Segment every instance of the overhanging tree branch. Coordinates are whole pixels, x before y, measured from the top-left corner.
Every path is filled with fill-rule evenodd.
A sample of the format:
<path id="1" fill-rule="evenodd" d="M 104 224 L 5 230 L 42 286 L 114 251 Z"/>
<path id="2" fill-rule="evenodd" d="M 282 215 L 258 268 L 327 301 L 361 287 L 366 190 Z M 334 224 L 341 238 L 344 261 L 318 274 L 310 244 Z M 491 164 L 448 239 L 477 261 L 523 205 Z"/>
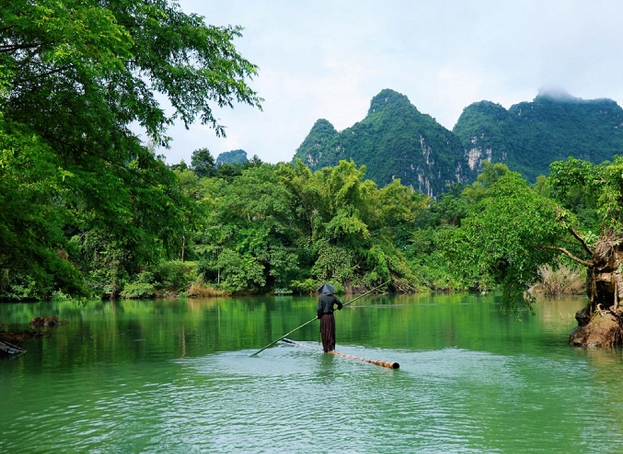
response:
<path id="1" fill-rule="evenodd" d="M 595 265 L 593 261 L 586 261 L 579 258 L 575 256 L 565 249 L 561 247 L 541 245 L 541 249 L 544 249 L 557 251 L 562 253 L 566 255 L 574 261 L 583 265 L 587 267 L 591 268 Z"/>
<path id="2" fill-rule="evenodd" d="M 587 251 L 589 255 L 593 256 L 593 252 L 585 241 L 573 228 L 569 228 L 570 232 L 582 245 L 586 252 Z"/>

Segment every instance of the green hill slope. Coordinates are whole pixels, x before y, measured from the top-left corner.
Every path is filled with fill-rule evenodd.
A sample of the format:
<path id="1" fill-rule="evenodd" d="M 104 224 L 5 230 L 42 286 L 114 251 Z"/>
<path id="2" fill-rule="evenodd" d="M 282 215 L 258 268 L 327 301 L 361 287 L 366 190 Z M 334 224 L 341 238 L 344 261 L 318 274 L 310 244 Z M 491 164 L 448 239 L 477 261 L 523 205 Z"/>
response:
<path id="1" fill-rule="evenodd" d="M 342 160 L 354 160 L 357 165 L 366 165 L 367 176 L 381 186 L 388 184 L 394 179 L 399 178 L 403 184 L 409 185 L 425 194 L 433 196 L 441 193 L 447 184 L 469 180 L 474 176 L 468 167 L 463 146 L 457 136 L 439 124 L 430 116 L 419 112 L 409 101 L 407 97 L 392 90 L 385 89 L 372 99 L 369 111 L 365 118 L 351 127 L 339 132 L 326 120 L 322 119 L 317 121 L 304 141 L 297 150 L 294 159 L 300 159 L 313 170 L 336 165 Z"/>
<path id="2" fill-rule="evenodd" d="M 225 152 L 219 154 L 216 160 L 216 165 L 226 164 L 243 164 L 248 161 L 247 154 L 244 150 L 239 149 Z"/>
<path id="3" fill-rule="evenodd" d="M 420 113 L 409 101 L 407 97 L 387 88 L 373 98 L 366 117 L 351 127 L 339 132 L 325 119 L 318 120 L 294 155 L 313 170 L 336 165 L 342 160 L 354 160 L 357 165 L 366 165 L 368 177 L 382 187 L 396 178 L 427 195 L 435 196 L 444 191 L 447 184 L 459 182 L 471 183 L 482 168 L 482 161 L 501 162 L 531 181 L 541 174 L 547 175 L 552 162 L 573 157 L 597 163 L 612 159 L 615 154 L 623 154 L 623 109 L 614 101 L 607 99 L 585 100 L 573 97 L 565 93 L 539 94 L 533 101 L 516 104 L 507 109 L 490 101 L 481 101 L 466 107 L 452 131 L 447 130 L 428 115 Z"/>
<path id="4" fill-rule="evenodd" d="M 519 171 L 528 180 L 533 181 L 541 174 L 547 175 L 551 162 L 573 157 L 597 163 L 612 159 L 613 154 L 623 154 L 623 109 L 610 99 L 584 100 L 565 95 L 544 95 L 537 96 L 532 102 L 524 102 L 514 105 L 508 111 L 499 105 L 486 101 L 475 103 L 465 108 L 453 131 L 460 139 L 467 152 L 470 170 L 479 170 L 483 159 L 504 163 L 512 170 Z"/>

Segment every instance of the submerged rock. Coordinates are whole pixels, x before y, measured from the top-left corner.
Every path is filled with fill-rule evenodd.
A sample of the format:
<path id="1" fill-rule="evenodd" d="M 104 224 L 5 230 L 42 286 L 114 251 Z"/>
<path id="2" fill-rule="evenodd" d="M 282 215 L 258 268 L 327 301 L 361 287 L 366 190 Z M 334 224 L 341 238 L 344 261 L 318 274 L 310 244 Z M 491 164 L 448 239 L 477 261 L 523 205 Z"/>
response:
<path id="1" fill-rule="evenodd" d="M 57 316 L 51 316 L 47 317 L 36 317 L 32 319 L 30 323 L 31 327 L 43 327 L 56 328 L 62 324 L 66 324 L 68 322 L 60 321 Z"/>
<path id="2" fill-rule="evenodd" d="M 623 330 L 622 326 L 623 318 L 623 311 L 619 310 L 609 310 L 595 313 L 591 319 L 586 324 L 579 326 L 572 331 L 569 340 L 570 346 L 593 347 L 617 347 L 623 345 Z"/>

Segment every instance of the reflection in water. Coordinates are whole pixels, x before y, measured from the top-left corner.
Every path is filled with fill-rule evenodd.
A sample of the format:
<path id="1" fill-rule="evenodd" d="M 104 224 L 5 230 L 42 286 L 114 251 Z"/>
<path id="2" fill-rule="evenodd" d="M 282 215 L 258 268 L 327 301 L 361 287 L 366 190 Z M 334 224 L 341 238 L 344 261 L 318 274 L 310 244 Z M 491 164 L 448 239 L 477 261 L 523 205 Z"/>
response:
<path id="1" fill-rule="evenodd" d="M 449 295 L 385 296 L 369 298 L 336 314 L 338 351 L 352 355 L 400 362 L 401 368 L 394 370 L 282 343 L 250 358 L 252 352 L 314 316 L 315 298 L 245 298 L 178 301 L 94 303 L 84 308 L 63 303 L 42 305 L 0 305 L 0 318 L 15 327 L 43 313 L 71 321 L 50 337 L 26 346 L 28 353 L 16 361 L 0 363 L 0 379 L 4 389 L 0 396 L 0 452 L 312 452 L 618 452 L 623 442 L 623 396 L 617 384 L 623 370 L 622 351 L 572 349 L 565 344 L 574 322 L 573 315 L 586 301 L 582 299 L 546 300 L 537 302 L 537 316 L 518 321 L 501 316 L 492 296 Z M 295 339 L 319 346 L 318 326 L 313 324 L 297 332 Z"/>

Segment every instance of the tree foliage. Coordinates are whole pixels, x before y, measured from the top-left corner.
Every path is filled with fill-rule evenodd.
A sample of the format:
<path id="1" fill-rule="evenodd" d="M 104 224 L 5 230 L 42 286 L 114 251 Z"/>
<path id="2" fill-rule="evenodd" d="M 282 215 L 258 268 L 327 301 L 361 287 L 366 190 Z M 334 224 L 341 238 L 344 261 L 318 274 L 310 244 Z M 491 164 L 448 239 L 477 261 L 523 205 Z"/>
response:
<path id="1" fill-rule="evenodd" d="M 10 282 L 25 290 L 13 296 L 35 299 L 43 297 L 56 286 L 61 286 L 74 293 L 81 292 L 78 273 L 61 252 L 65 242 L 62 226 L 72 216 L 58 197 L 68 192 L 62 183 L 67 174 L 58 168 L 59 162 L 52 149 L 31 131 L 27 126 L 7 120 L 0 112 L 0 291 L 6 290 Z"/>
<path id="2" fill-rule="evenodd" d="M 313 276 L 322 280 L 335 278 L 347 286 L 352 284 L 356 287 L 365 287 L 382 280 L 392 278 L 395 286 L 417 287 L 416 279 L 407 268 L 405 259 L 400 250 L 403 229 L 409 229 L 418 215 L 424 211 L 428 199 L 397 181 L 380 189 L 370 180 L 364 180 L 365 166 L 357 168 L 353 162 L 341 161 L 337 167 L 323 169 L 313 173 L 299 161 L 293 166 L 280 166 L 284 182 L 294 196 L 294 208 L 301 231 L 305 233 L 313 256 L 316 260 L 312 272 Z"/>
<path id="3" fill-rule="evenodd" d="M 210 190 L 206 197 L 210 205 L 204 224 L 197 232 L 194 241 L 200 269 L 206 282 L 235 291 L 267 291 L 271 289 L 308 289 L 310 281 L 332 280 L 341 288 L 357 290 L 367 288 L 389 279 L 401 290 L 418 288 L 417 280 L 408 268 L 400 249 L 415 218 L 425 210 L 426 198 L 397 182 L 380 189 L 365 177 L 365 168 L 356 168 L 353 162 L 342 161 L 338 166 L 313 173 L 300 162 L 296 164 L 264 165 L 248 167 L 231 180 L 218 176 L 200 181 L 210 181 Z"/>
<path id="4" fill-rule="evenodd" d="M 208 177 L 216 175 L 215 159 L 207 148 L 202 148 L 197 150 L 193 151 L 191 158 L 191 165 L 190 167 L 193 171 L 198 177 Z"/>
<path id="5" fill-rule="evenodd" d="M 95 257 L 112 254 L 110 247 L 121 252 L 115 260 L 123 270 L 96 284 L 114 287 L 117 277 L 133 272 L 140 266 L 167 256 L 179 248 L 185 202 L 176 178 L 129 127 L 138 123 L 156 144 L 167 145 L 166 128 L 177 118 L 187 125 L 198 118 L 221 134 L 225 132 L 214 116 L 213 107 L 231 106 L 237 101 L 259 107 L 260 99 L 245 81 L 257 74 L 257 67 L 238 55 L 232 41 L 241 34 L 241 28 L 207 26 L 200 16 L 184 14 L 176 3 L 163 0 L 136 2 L 125 0 L 72 0 L 67 2 L 14 0 L 0 3 L 0 94 L 2 169 L 0 184 L 12 198 L 0 220 L 0 230 L 6 234 L 0 264 L 7 284 L 28 275 L 41 288 L 77 289 L 68 283 L 77 265 L 92 266 Z M 174 110 L 169 115 L 157 100 L 158 93 L 166 97 Z M 70 247 L 77 256 L 66 258 Z"/>
<path id="6" fill-rule="evenodd" d="M 505 292 L 505 303 L 510 306 L 521 307 L 525 301 L 523 297 L 524 290 L 537 280 L 537 269 L 539 265 L 552 262 L 554 255 L 552 250 L 542 248 L 543 245 L 556 245 L 568 234 L 564 223 L 560 222 L 561 210 L 555 202 L 541 196 L 529 186 L 518 173 L 506 172 L 486 190 L 486 194 L 470 207 L 469 213 L 458 228 L 443 231 L 440 240 L 446 257 L 453 272 L 462 277 L 470 287 L 482 290 L 491 290 L 501 283 Z"/>

